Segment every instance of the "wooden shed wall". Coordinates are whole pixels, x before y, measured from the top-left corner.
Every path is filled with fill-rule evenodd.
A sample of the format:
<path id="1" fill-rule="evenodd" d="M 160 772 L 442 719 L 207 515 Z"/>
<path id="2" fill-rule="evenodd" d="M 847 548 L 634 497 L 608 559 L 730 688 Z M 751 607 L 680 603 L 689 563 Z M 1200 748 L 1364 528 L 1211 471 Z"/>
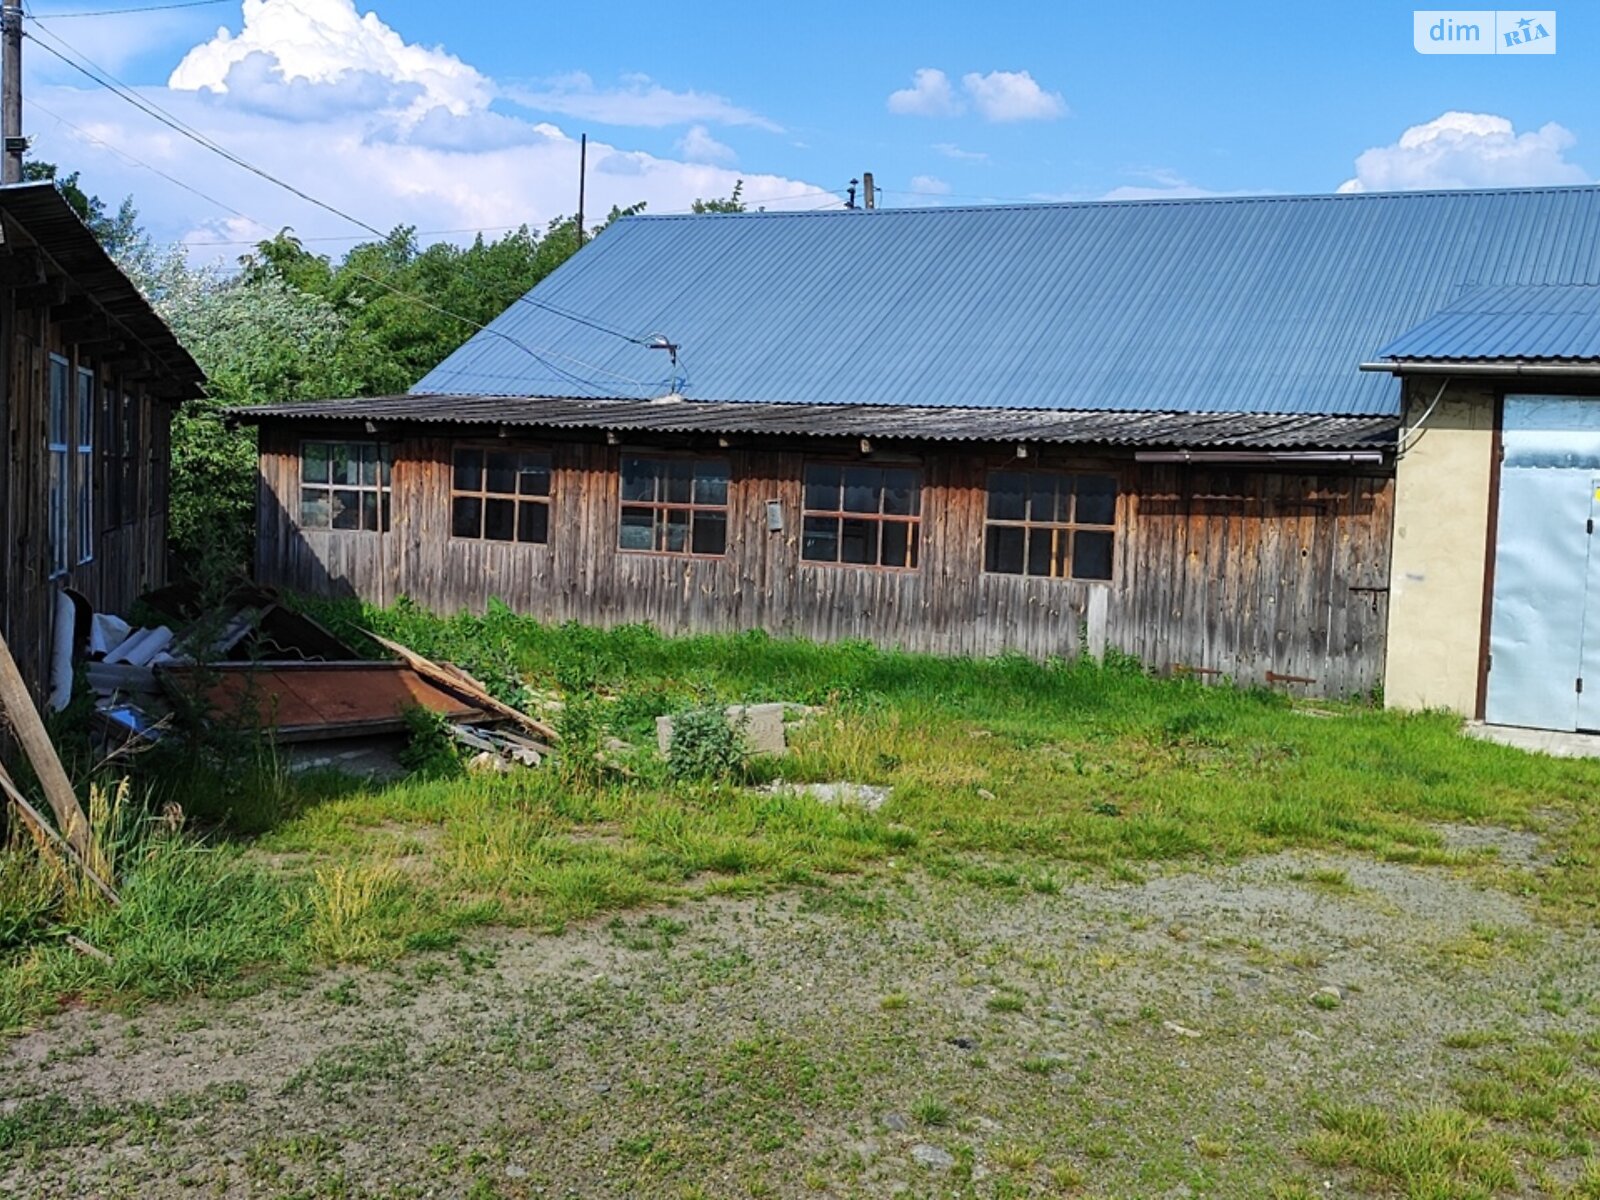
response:
<path id="1" fill-rule="evenodd" d="M 19 307 L 14 290 L 0 290 L 0 345 L 3 349 L 5 395 L 0 406 L 0 490 L 4 572 L 0 582 L 0 627 L 31 688 L 42 697 L 48 677 L 57 593 L 64 586 L 82 593 L 98 611 L 125 612 L 141 592 L 166 582 L 167 495 L 171 408 L 64 337 L 47 304 Z M 53 577 L 49 528 L 49 357 L 53 352 L 68 359 L 74 386 L 79 365 L 95 370 L 92 559 Z M 112 486 L 120 480 L 121 464 L 106 453 L 105 385 L 109 380 L 117 393 L 134 393 L 139 424 L 136 501 L 121 512 L 112 500 Z"/>
<path id="2" fill-rule="evenodd" d="M 394 525 L 388 534 L 297 528 L 300 430 L 272 425 L 262 431 L 257 567 L 261 580 L 295 589 L 390 603 L 402 594 L 435 611 L 481 610 L 491 597 L 545 620 L 574 620 L 600 626 L 645 621 L 669 633 L 755 628 L 820 640 L 851 638 L 941 654 L 991 655 L 1014 650 L 1037 658 L 1117 647 L 1160 669 L 1194 670 L 1259 683 L 1281 675 L 1314 682 L 1299 690 L 1341 695 L 1368 691 L 1381 682 L 1392 493 L 1389 475 L 1336 473 L 1314 475 L 1141 464 L 1038 450 L 1025 464 L 1006 452 L 933 446 L 911 457 L 922 467 L 922 561 L 918 570 L 900 571 L 801 562 L 799 545 L 805 462 L 838 457 L 798 447 L 746 447 L 716 452 L 732 465 L 727 554 L 719 559 L 619 552 L 619 466 L 623 454 L 655 448 L 588 441 L 526 442 L 554 457 L 549 545 L 456 540 L 449 530 L 451 437 L 391 439 Z M 989 574 L 982 571 L 987 473 L 990 469 L 1052 466 L 1111 471 L 1121 481 L 1114 579 L 1104 584 Z M 766 504 L 782 503 L 786 529 L 768 533 Z"/>

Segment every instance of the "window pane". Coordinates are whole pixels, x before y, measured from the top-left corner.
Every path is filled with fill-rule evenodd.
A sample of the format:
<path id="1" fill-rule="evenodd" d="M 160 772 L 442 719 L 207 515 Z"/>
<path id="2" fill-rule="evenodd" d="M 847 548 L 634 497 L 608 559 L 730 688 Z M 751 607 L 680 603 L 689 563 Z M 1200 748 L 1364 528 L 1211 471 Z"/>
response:
<path id="1" fill-rule="evenodd" d="M 361 492 L 362 519 L 361 526 L 364 530 L 378 531 L 378 493 L 374 490 Z"/>
<path id="2" fill-rule="evenodd" d="M 805 517 L 802 550 L 803 559 L 810 561 L 838 562 L 838 520 L 833 518 Z"/>
<path id="3" fill-rule="evenodd" d="M 694 502 L 703 505 L 727 505 L 729 475 L 727 466 L 720 463 L 704 462 L 696 464 L 694 484 Z"/>
<path id="4" fill-rule="evenodd" d="M 391 485 L 391 465 L 388 445 L 377 447 L 376 452 L 378 456 L 380 485 L 386 489 Z"/>
<path id="5" fill-rule="evenodd" d="M 903 515 L 918 515 L 920 508 L 920 491 L 917 471 L 907 469 L 890 469 L 883 472 L 883 484 L 884 488 L 883 511 L 890 514 Z"/>
<path id="6" fill-rule="evenodd" d="M 621 496 L 624 501 L 652 501 L 655 497 L 655 483 L 656 477 L 655 464 L 650 460 L 639 458 L 624 458 L 622 468 Z"/>
<path id="7" fill-rule="evenodd" d="M 458 497 L 453 500 L 452 511 L 452 535 L 461 538 L 480 538 L 482 534 L 482 501 L 475 497 Z"/>
<path id="8" fill-rule="evenodd" d="M 519 506 L 518 527 L 518 541 L 533 544 L 543 544 L 548 542 L 548 504 L 536 501 L 522 501 Z"/>
<path id="9" fill-rule="evenodd" d="M 452 487 L 458 491 L 480 491 L 482 486 L 482 452 L 474 449 L 456 449 L 453 456 L 453 466 Z"/>
<path id="10" fill-rule="evenodd" d="M 49 442 L 65 444 L 68 434 L 69 406 L 69 379 L 68 364 L 52 358 L 50 362 L 50 397 Z"/>
<path id="11" fill-rule="evenodd" d="M 484 491 L 502 495 L 514 495 L 517 489 L 518 455 L 506 452 L 491 451 L 486 454 Z"/>
<path id="12" fill-rule="evenodd" d="M 1074 535 L 1072 571 L 1074 577 L 1081 579 L 1110 580 L 1113 573 L 1113 552 L 1114 536 L 1110 533 L 1080 531 Z"/>
<path id="13" fill-rule="evenodd" d="M 891 521 L 882 523 L 881 536 L 881 561 L 883 566 L 906 567 L 913 565 L 911 542 L 913 527 L 908 523 Z"/>
<path id="14" fill-rule="evenodd" d="M 665 492 L 663 499 L 671 503 L 687 503 L 691 501 L 694 464 L 684 460 L 671 460 L 665 463 Z"/>
<path id="15" fill-rule="evenodd" d="M 988 488 L 988 518 L 999 520 L 1024 520 L 1026 476 L 1016 472 L 994 472 L 989 475 Z"/>
<path id="16" fill-rule="evenodd" d="M 391 492 L 385 491 L 380 494 L 381 505 L 381 530 L 387 532 L 391 527 Z"/>
<path id="17" fill-rule="evenodd" d="M 333 491 L 332 523 L 334 529 L 351 530 L 360 529 L 360 491 Z"/>
<path id="18" fill-rule="evenodd" d="M 78 376 L 77 405 L 77 414 L 78 422 L 75 437 L 78 444 L 84 446 L 92 444 L 93 428 L 95 381 L 93 372 L 80 368 Z"/>
<path id="19" fill-rule="evenodd" d="M 1117 489 L 1116 481 L 1113 477 L 1092 475 L 1077 477 L 1077 511 L 1074 519 L 1078 524 L 1114 525 Z"/>
<path id="20" fill-rule="evenodd" d="M 985 570 L 992 573 L 1023 574 L 1025 532 L 1021 527 L 1007 526 L 989 526 L 986 537 Z"/>
<path id="21" fill-rule="evenodd" d="M 378 484 L 378 460 L 377 447 L 372 445 L 360 446 L 359 454 L 361 473 L 361 482 L 363 486 L 375 488 Z"/>
<path id="22" fill-rule="evenodd" d="M 515 526 L 516 504 L 513 500 L 491 498 L 485 502 L 484 537 L 491 540 L 510 541 L 515 539 Z"/>
<path id="23" fill-rule="evenodd" d="M 549 496 L 551 488 L 551 468 L 548 456 L 540 455 L 523 455 L 521 461 L 521 465 L 518 480 L 518 494 L 525 496 Z"/>
<path id="24" fill-rule="evenodd" d="M 876 468 L 847 467 L 843 473 L 843 511 L 867 513 L 876 513 L 880 511 L 880 501 L 883 484 L 883 472 Z"/>
<path id="25" fill-rule="evenodd" d="M 326 484 L 330 481 L 327 443 L 305 443 L 302 452 L 302 479 L 304 483 L 315 483 Z"/>
<path id="26" fill-rule="evenodd" d="M 1034 473 L 1026 476 L 1028 496 L 1027 511 L 1027 518 L 1030 522 L 1049 523 L 1057 520 L 1056 509 L 1056 492 L 1057 476 Z"/>
<path id="27" fill-rule="evenodd" d="M 659 530 L 662 539 L 659 548 L 671 552 L 686 552 L 689 546 L 690 532 L 690 511 L 686 509 L 669 509 L 663 511 L 661 515 L 662 523 Z"/>
<path id="28" fill-rule="evenodd" d="M 814 511 L 835 511 L 839 510 L 841 470 L 834 466 L 808 466 L 805 473 L 805 491 L 804 508 Z"/>
<path id="29" fill-rule="evenodd" d="M 330 446 L 330 458 L 332 482 L 336 485 L 356 485 L 359 481 L 359 464 L 355 457 L 354 448 L 350 444 L 337 443 Z"/>
<path id="30" fill-rule="evenodd" d="M 1052 568 L 1054 557 L 1055 531 L 1050 529 L 1029 529 L 1028 534 L 1028 551 L 1027 574 L 1031 576 L 1051 577 L 1055 573 Z"/>
<path id="31" fill-rule="evenodd" d="M 846 563 L 875 565 L 878 561 L 878 522 L 856 519 L 846 519 L 842 521 L 840 537 L 840 561 Z"/>
<path id="32" fill-rule="evenodd" d="M 727 518 L 723 514 L 702 511 L 695 514 L 693 524 L 693 540 L 692 549 L 694 554 L 721 555 L 725 553 L 726 543 Z"/>
<path id="33" fill-rule="evenodd" d="M 621 549 L 647 551 L 653 549 L 654 510 L 649 508 L 637 508 L 623 507 L 621 515 L 621 522 L 619 534 L 619 545 Z"/>
<path id="34" fill-rule="evenodd" d="M 329 528 L 331 524 L 331 513 L 328 494 L 325 490 L 306 488 L 302 490 L 300 525 L 305 528 Z"/>

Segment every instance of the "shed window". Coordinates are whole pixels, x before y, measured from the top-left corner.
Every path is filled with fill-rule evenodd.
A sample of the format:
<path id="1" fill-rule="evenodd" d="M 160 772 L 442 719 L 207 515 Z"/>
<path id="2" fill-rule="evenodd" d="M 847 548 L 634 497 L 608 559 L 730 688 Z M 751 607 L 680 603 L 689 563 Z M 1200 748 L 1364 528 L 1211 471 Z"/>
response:
<path id="1" fill-rule="evenodd" d="M 77 385 L 75 399 L 75 416 L 73 489 L 76 521 L 76 562 L 81 563 L 92 561 L 95 539 L 93 474 L 94 464 L 94 431 L 96 380 L 93 370 L 81 367 L 77 370 Z"/>
<path id="2" fill-rule="evenodd" d="M 920 474 L 915 468 L 814 464 L 805 469 L 802 556 L 806 561 L 913 569 L 918 565 L 920 533 Z"/>
<path id="3" fill-rule="evenodd" d="M 72 503 L 71 470 L 72 447 L 71 442 L 72 378 L 70 365 L 66 359 L 52 354 L 49 359 L 49 403 L 47 437 L 48 455 L 48 495 L 49 537 L 52 575 L 65 574 L 69 565 Z"/>
<path id="4" fill-rule="evenodd" d="M 726 551 L 730 470 L 726 460 L 687 458 L 654 458 L 626 456 L 621 463 L 621 514 L 618 545 L 621 550 L 695 555 L 722 556 Z"/>
<path id="5" fill-rule="evenodd" d="M 390 470 L 386 448 L 375 442 L 304 442 L 301 447 L 301 527 L 312 529 L 387 531 L 390 524 Z"/>
<path id="6" fill-rule="evenodd" d="M 998 471 L 989 474 L 984 570 L 991 573 L 1102 581 L 1112 579 L 1118 486 L 1115 478 L 1109 475 Z"/>
<path id="7" fill-rule="evenodd" d="M 454 450 L 452 469 L 452 536 L 462 538 L 541 544 L 548 543 L 551 484 L 551 458 L 548 453 L 522 452 L 461 446 Z"/>

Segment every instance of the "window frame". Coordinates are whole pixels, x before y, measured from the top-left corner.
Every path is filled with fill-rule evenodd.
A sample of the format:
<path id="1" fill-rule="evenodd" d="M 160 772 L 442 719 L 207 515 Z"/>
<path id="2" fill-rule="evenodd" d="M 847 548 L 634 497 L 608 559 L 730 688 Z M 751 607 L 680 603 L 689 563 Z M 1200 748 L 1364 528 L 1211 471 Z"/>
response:
<path id="1" fill-rule="evenodd" d="M 47 357 L 46 386 L 47 509 L 51 579 L 61 578 L 70 572 L 72 547 L 72 486 L 73 448 L 71 424 L 75 402 L 73 366 L 65 356 L 52 352 Z M 58 378 L 61 382 L 59 398 L 57 394 Z"/>
<path id="2" fill-rule="evenodd" d="M 733 526 L 733 493 L 735 479 L 730 456 L 673 450 L 663 451 L 624 448 L 617 461 L 617 514 L 614 543 L 619 554 L 713 561 L 728 559 Z M 647 508 L 657 515 L 664 511 L 677 510 L 689 512 L 689 532 L 684 549 L 676 550 L 653 545 L 649 550 L 623 545 L 624 513 L 629 509 Z M 631 459 L 665 464 L 688 461 L 691 465 L 690 501 L 675 502 L 661 498 L 662 475 L 656 477 L 655 498 L 649 501 L 630 499 L 624 495 L 626 464 Z M 693 466 L 700 463 L 715 464 L 724 470 L 726 491 L 722 504 L 697 503 L 693 499 Z M 719 514 L 724 518 L 723 550 L 714 553 L 694 551 L 694 515 L 701 512 Z M 652 520 L 652 533 L 660 527 Z"/>
<path id="3" fill-rule="evenodd" d="M 298 446 L 299 471 L 297 484 L 295 513 L 297 530 L 344 534 L 368 534 L 383 535 L 392 531 L 392 465 L 389 443 L 371 438 L 316 437 L 302 439 Z M 307 447 L 316 446 L 373 447 L 379 471 L 377 484 L 336 484 L 333 480 L 331 452 L 326 460 L 330 465 L 327 482 L 308 482 L 305 473 Z M 335 492 L 355 492 L 362 495 L 374 493 L 377 524 L 376 528 L 368 528 L 363 521 L 355 528 L 341 528 L 333 524 L 332 497 Z M 329 504 L 328 524 L 307 524 L 305 520 L 305 494 L 308 490 L 326 493 Z"/>
<path id="4" fill-rule="evenodd" d="M 1123 503 L 1127 483 L 1121 471 L 1106 465 L 1081 464 L 1059 466 L 990 466 L 986 469 L 983 490 L 983 522 L 980 552 L 983 575 L 998 578 L 1102 586 L 1115 584 L 1119 572 L 1118 552 L 1124 536 Z M 1016 475 L 1031 478 L 1043 476 L 1062 478 L 1097 477 L 1110 480 L 1114 488 L 1110 524 L 1078 521 L 1078 493 L 1074 486 L 1071 521 L 1037 520 L 1028 515 L 1018 519 L 992 517 L 989 512 L 993 478 L 997 475 Z M 1111 536 L 1110 573 L 1104 577 L 1081 577 L 1071 573 L 1073 551 L 1079 531 Z M 1068 574 L 1033 574 L 1026 569 L 1030 560 L 1029 549 L 1034 533 L 1049 532 L 1053 539 L 1065 532 L 1074 540 L 1066 555 Z M 1023 570 L 1016 572 L 994 570 L 989 567 L 989 542 L 991 528 L 1021 529 L 1024 538 L 1022 552 Z"/>
<path id="5" fill-rule="evenodd" d="M 448 524 L 450 540 L 473 544 L 486 543 L 526 547 L 542 547 L 548 549 L 551 543 L 556 471 L 553 452 L 548 448 L 520 447 L 513 449 L 503 443 L 468 440 L 452 441 L 449 461 Z M 475 451 L 485 455 L 493 453 L 540 456 L 546 461 L 549 484 L 543 496 L 531 496 L 487 490 L 488 480 L 487 461 L 480 467 L 481 491 L 463 490 L 456 487 L 456 455 L 462 451 Z M 487 503 L 489 499 L 510 500 L 515 506 L 524 503 L 538 503 L 543 505 L 546 514 L 544 539 L 537 541 L 524 541 L 514 536 L 510 539 L 492 538 L 483 532 L 475 537 L 457 534 L 455 528 L 455 503 L 458 498 L 474 498 L 484 502 L 479 514 L 480 531 L 487 527 Z M 519 508 L 513 512 L 514 535 L 520 525 L 521 513 Z"/>
<path id="6" fill-rule="evenodd" d="M 924 462 L 864 462 L 857 460 L 830 458 L 814 458 L 803 461 L 800 478 L 799 562 L 808 567 L 871 570 L 908 574 L 921 571 L 925 551 L 924 536 L 924 493 L 927 488 L 927 474 Z M 809 475 L 813 468 L 864 469 L 883 471 L 910 471 L 915 477 L 915 511 L 911 514 L 890 514 L 883 511 L 885 489 L 880 488 L 879 510 L 875 513 L 840 510 L 811 509 L 808 503 Z M 828 560 L 809 558 L 805 554 L 806 522 L 811 516 L 840 522 L 842 548 L 842 524 L 844 520 L 864 520 L 879 525 L 877 563 L 848 562 L 838 558 Z M 887 523 L 906 525 L 910 530 L 907 543 L 909 563 L 905 565 L 883 564 L 882 526 Z M 840 504 L 844 497 L 844 481 L 841 473 L 840 488 Z"/>
<path id="7" fill-rule="evenodd" d="M 79 362 L 74 370 L 73 412 L 76 425 L 72 442 L 72 491 L 75 519 L 73 550 L 76 566 L 93 562 L 96 538 L 94 470 L 95 466 L 95 426 L 98 377 L 94 369 Z"/>

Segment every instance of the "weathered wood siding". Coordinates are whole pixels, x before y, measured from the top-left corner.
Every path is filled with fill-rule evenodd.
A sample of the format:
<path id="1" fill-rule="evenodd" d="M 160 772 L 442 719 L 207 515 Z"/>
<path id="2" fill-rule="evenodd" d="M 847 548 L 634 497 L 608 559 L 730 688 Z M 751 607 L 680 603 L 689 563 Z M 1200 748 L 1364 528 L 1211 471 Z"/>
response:
<path id="1" fill-rule="evenodd" d="M 669 633 L 755 628 L 820 640 L 852 638 L 936 653 L 986 655 L 1014 650 L 1037 658 L 1117 647 L 1160 669 L 1197 670 L 1255 683 L 1284 675 L 1316 682 L 1290 686 L 1319 695 L 1368 691 L 1381 681 L 1392 480 L 1388 476 L 1329 473 L 1315 476 L 1135 464 L 1130 457 L 1089 459 L 1038 449 L 1024 464 L 1007 452 L 932 447 L 907 457 L 923 469 L 921 566 L 911 572 L 800 561 L 803 465 L 811 458 L 838 458 L 789 446 L 745 446 L 717 452 L 732 464 L 727 554 L 714 560 L 618 551 L 619 473 L 622 454 L 656 448 L 575 440 L 526 442 L 554 457 L 549 545 L 455 540 L 449 526 L 451 437 L 392 437 L 394 525 L 389 533 L 301 530 L 296 523 L 301 432 L 283 425 L 263 428 L 257 569 L 262 580 L 300 590 L 390 602 L 402 594 L 435 611 L 481 610 L 491 597 L 546 620 L 571 620 L 602 626 L 645 621 Z M 1104 584 L 989 574 L 982 571 L 987 472 L 1022 466 L 1091 469 L 1116 474 L 1121 482 L 1114 580 Z M 783 506 L 785 531 L 768 533 L 765 506 L 774 499 Z M 319 425 L 311 436 L 340 438 Z"/>
<path id="2" fill-rule="evenodd" d="M 0 628 L 32 689 L 42 697 L 48 675 L 58 590 L 66 586 L 83 594 L 97 610 L 125 613 L 139 594 L 166 581 L 167 489 L 171 405 L 148 395 L 141 382 L 123 378 L 117 368 L 65 338 L 48 305 L 19 306 L 13 289 L 0 289 L 0 343 L 6 392 L 0 400 L 0 535 L 4 540 L 4 577 L 0 579 Z M 95 371 L 92 558 L 53 575 L 49 525 L 49 357 L 53 352 L 67 359 L 74 388 L 79 365 Z M 126 508 L 113 502 L 113 482 L 120 483 L 121 464 L 106 454 L 105 383 L 135 396 L 138 426 L 137 493 Z M 77 513 L 73 513 L 70 559 L 77 560 Z"/>

